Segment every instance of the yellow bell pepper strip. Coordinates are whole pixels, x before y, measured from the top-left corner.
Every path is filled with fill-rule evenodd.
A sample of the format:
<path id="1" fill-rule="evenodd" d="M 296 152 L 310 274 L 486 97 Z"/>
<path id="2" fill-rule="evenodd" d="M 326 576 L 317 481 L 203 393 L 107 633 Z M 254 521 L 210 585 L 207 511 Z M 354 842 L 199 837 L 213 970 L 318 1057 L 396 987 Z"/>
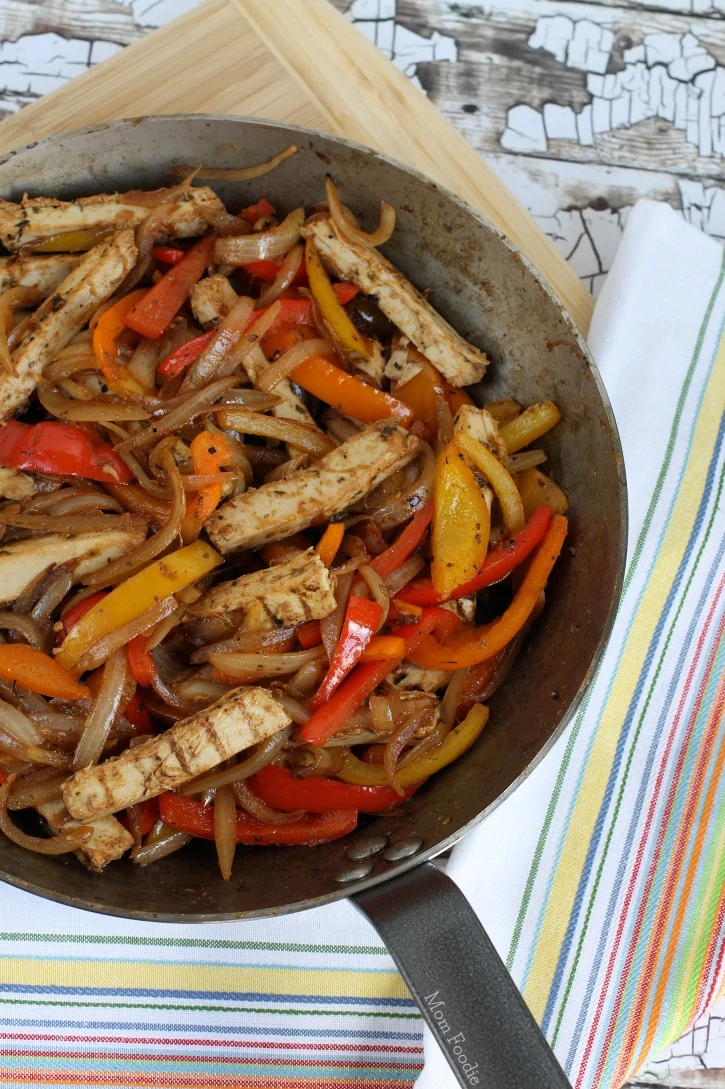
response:
<path id="1" fill-rule="evenodd" d="M 322 316 L 328 323 L 344 348 L 369 358 L 373 355 L 373 346 L 369 340 L 357 330 L 352 321 L 338 300 L 328 275 L 323 265 L 312 238 L 307 238 L 305 252 L 305 265 L 311 292 Z"/>
<path id="2" fill-rule="evenodd" d="M 416 355 L 415 361 L 422 368 L 414 377 L 402 385 L 398 385 L 395 390 L 395 396 L 412 409 L 416 420 L 422 424 L 424 429 L 420 437 L 429 442 L 436 437 L 438 426 L 436 395 L 444 398 L 454 416 L 462 405 L 474 403 L 465 391 L 451 386 L 434 366 L 422 356 Z"/>
<path id="3" fill-rule="evenodd" d="M 358 665 L 333 694 L 326 704 L 316 709 L 300 732 L 300 740 L 315 746 L 322 745 L 346 723 L 350 715 L 356 711 L 396 665 L 396 660 L 387 659 L 380 662 L 369 662 Z M 423 611 L 420 621 L 394 629 L 392 634 L 401 638 L 405 645 L 405 650 L 399 659 L 409 658 L 413 648 L 423 641 L 434 631 L 438 631 L 441 635 L 452 634 L 460 624 L 459 618 L 447 609 L 432 608 Z"/>
<path id="4" fill-rule="evenodd" d="M 95 643 L 114 630 L 135 620 L 158 602 L 197 580 L 222 563 L 222 559 L 209 544 L 198 541 L 160 558 L 112 590 L 80 619 L 70 631 L 56 654 L 56 660 L 68 669 L 74 669 L 82 655 Z"/>
<path id="5" fill-rule="evenodd" d="M 376 388 L 347 373 L 321 356 L 313 356 L 297 366 L 290 376 L 292 380 L 319 399 L 335 408 L 344 415 L 349 415 L 366 423 L 394 417 L 405 427 L 414 419 L 412 410 L 390 394 Z"/>
<path id="6" fill-rule="evenodd" d="M 409 660 L 422 668 L 455 671 L 473 666 L 497 654 L 518 634 L 536 606 L 540 592 L 544 589 L 552 569 L 561 551 L 566 536 L 568 523 L 565 517 L 557 515 L 552 518 L 542 543 L 531 561 L 521 584 L 510 605 L 503 615 L 491 624 L 476 628 L 453 637 L 457 645 L 446 645 L 447 641 L 441 643 L 429 636 L 406 656 Z"/>
<path id="7" fill-rule="evenodd" d="M 100 230 L 95 228 L 84 228 L 54 235 L 32 244 L 29 248 L 31 252 L 40 254 L 62 252 L 81 252 L 90 250 L 113 234 L 114 228 L 105 228 Z"/>
<path id="8" fill-rule="evenodd" d="M 230 464 L 233 459 L 232 452 L 225 436 L 219 432 L 215 434 L 205 430 L 195 437 L 190 446 L 190 450 L 195 475 L 204 475 L 219 472 L 223 466 Z M 185 518 L 182 527 L 182 539 L 188 543 L 198 537 L 204 522 L 211 514 L 222 498 L 222 481 L 208 486 L 188 498 Z"/>
<path id="9" fill-rule="evenodd" d="M 362 662 L 391 660 L 400 661 L 405 654 L 406 649 L 405 642 L 401 637 L 390 635 L 375 635 L 360 656 L 358 660 Z"/>
<path id="10" fill-rule="evenodd" d="M 527 519 L 531 518 L 536 511 L 545 505 L 550 507 L 553 513 L 561 515 L 565 514 L 568 508 L 568 501 L 564 492 L 547 476 L 535 468 L 530 468 L 517 473 L 517 481 L 525 515 Z"/>
<path id="11" fill-rule="evenodd" d="M 325 704 L 357 663 L 365 649 L 370 643 L 382 619 L 383 614 L 382 607 L 377 602 L 352 594 L 349 599 L 339 639 L 326 674 L 309 703 L 310 708 L 314 710 Z"/>
<path id="12" fill-rule="evenodd" d="M 549 506 L 541 506 L 534 513 L 524 529 L 515 538 L 507 540 L 489 552 L 481 568 L 472 580 L 456 588 L 450 595 L 450 599 L 458 599 L 501 581 L 523 562 L 543 539 L 548 528 L 552 512 Z M 419 578 L 408 583 L 391 602 L 391 607 L 430 606 L 442 604 L 445 599 L 435 589 L 431 580 L 427 578 Z"/>
<path id="13" fill-rule="evenodd" d="M 510 534 L 517 534 L 524 528 L 525 522 L 524 509 L 516 483 L 511 475 L 505 467 L 486 446 L 467 432 L 463 431 L 456 438 L 460 447 L 476 468 L 480 470 L 492 486 L 501 507 L 504 524 Z"/>
<path id="14" fill-rule="evenodd" d="M 412 519 L 394 542 L 381 553 L 372 559 L 369 565 L 381 578 L 385 578 L 404 563 L 419 546 L 424 537 L 433 515 L 433 501 L 429 500 L 414 514 Z"/>
<path id="15" fill-rule="evenodd" d="M 149 393 L 148 389 L 132 374 L 117 362 L 116 340 L 126 328 L 124 321 L 125 316 L 141 298 L 147 294 L 146 289 L 139 289 L 121 299 L 97 318 L 92 320 L 90 326 L 92 337 L 93 353 L 98 361 L 110 390 L 122 396 L 138 397 Z"/>
<path id="16" fill-rule="evenodd" d="M 396 785 L 405 788 L 421 782 L 456 760 L 474 744 L 488 721 L 489 708 L 480 704 L 475 704 L 463 720 L 448 734 L 440 745 L 397 771 L 395 778 Z M 380 786 L 388 784 L 387 774 L 382 764 L 366 764 L 348 750 L 341 769 L 337 774 L 344 782 L 364 786 Z"/>
<path id="17" fill-rule="evenodd" d="M 0 677 L 11 683 L 16 683 L 29 690 L 45 696 L 64 699 L 73 699 L 88 698 L 90 694 L 89 689 L 77 681 L 73 674 L 56 660 L 35 647 L 23 644 L 0 644 Z"/>
<path id="18" fill-rule="evenodd" d="M 329 523 L 322 536 L 315 547 L 315 550 L 324 564 L 329 568 L 332 564 L 338 551 L 345 532 L 345 527 L 344 523 Z"/>
<path id="19" fill-rule="evenodd" d="M 436 590 L 446 598 L 456 587 L 470 580 L 482 566 L 486 556 L 490 532 L 490 514 L 487 502 L 471 468 L 456 442 L 451 442 L 443 450 L 437 460 L 434 480 L 431 577 Z"/>
<path id="20" fill-rule="evenodd" d="M 500 428 L 500 434 L 506 444 L 507 452 L 512 454 L 529 445 L 557 424 L 561 418 L 560 413 L 556 405 L 550 401 L 545 401 L 531 406 Z"/>
<path id="21" fill-rule="evenodd" d="M 170 267 L 162 277 L 124 316 L 125 325 L 144 336 L 155 339 L 160 337 L 186 300 L 190 289 L 202 276 L 210 262 L 214 243 L 214 235 L 208 235 L 186 252 L 182 260 Z"/>

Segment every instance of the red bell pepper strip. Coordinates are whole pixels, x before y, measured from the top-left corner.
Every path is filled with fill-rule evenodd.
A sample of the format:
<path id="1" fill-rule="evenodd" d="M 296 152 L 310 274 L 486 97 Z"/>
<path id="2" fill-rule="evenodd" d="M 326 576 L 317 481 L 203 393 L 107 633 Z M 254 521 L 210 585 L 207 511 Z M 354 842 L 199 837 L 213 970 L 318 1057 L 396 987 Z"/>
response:
<path id="1" fill-rule="evenodd" d="M 136 691 L 127 705 L 123 713 L 124 717 L 136 728 L 139 734 L 151 734 L 153 731 L 153 724 L 150 716 L 143 704 L 138 691 Z"/>
<path id="2" fill-rule="evenodd" d="M 433 503 L 430 499 L 421 509 L 416 512 L 411 520 L 392 545 L 370 562 L 370 566 L 383 578 L 399 567 L 415 550 L 420 544 L 431 521 L 433 510 Z"/>
<path id="3" fill-rule="evenodd" d="M 152 655 L 147 649 L 148 635 L 143 633 L 130 640 L 126 647 L 129 665 L 135 681 L 143 687 L 150 687 L 156 672 L 155 662 Z"/>
<path id="4" fill-rule="evenodd" d="M 265 198 L 261 198 L 260 200 L 242 210 L 240 214 L 247 222 L 253 225 L 258 219 L 274 215 L 276 211 L 273 205 Z"/>
<path id="5" fill-rule="evenodd" d="M 334 809 L 354 808 L 361 813 L 377 813 L 399 803 L 411 795 L 420 784 L 407 788 L 403 797 L 392 788 L 383 786 L 360 786 L 348 784 L 332 778 L 322 777 L 298 778 L 288 769 L 270 763 L 248 780 L 253 792 L 268 805 L 281 812 L 292 812 L 301 809 L 311 813 L 322 813 Z"/>
<path id="6" fill-rule="evenodd" d="M 152 830 L 158 819 L 159 807 L 157 798 L 153 798 L 144 800 L 136 805 L 139 818 L 140 832 L 141 836 L 145 836 Z M 131 824 L 127 810 L 119 814 L 118 818 L 128 831 L 132 831 Z"/>
<path id="7" fill-rule="evenodd" d="M 348 808 L 328 811 L 314 816 L 309 816 L 283 824 L 271 824 L 263 822 L 238 809 L 236 816 L 236 842 L 251 845 L 294 845 L 311 846 L 340 838 L 355 829 L 358 815 L 355 809 Z M 160 818 L 165 824 L 202 839 L 214 840 L 214 822 L 213 807 L 207 807 L 192 798 L 168 792 L 159 797 Z"/>
<path id="8" fill-rule="evenodd" d="M 174 247 L 162 246 L 152 248 L 152 257 L 159 262 L 172 265 L 178 264 L 185 257 L 185 251 Z"/>
<path id="9" fill-rule="evenodd" d="M 300 739 L 311 745 L 318 746 L 328 741 L 384 680 L 392 670 L 435 630 L 441 639 L 451 634 L 460 624 L 459 618 L 447 610 L 436 608 L 424 609 L 420 623 L 395 628 L 390 634 L 403 638 L 405 645 L 405 654 L 397 660 L 391 659 L 360 664 L 343 682 L 326 704 L 316 710 L 300 732 Z"/>
<path id="10" fill-rule="evenodd" d="M 215 329 L 202 334 L 181 346 L 163 360 L 158 369 L 160 375 L 165 379 L 170 379 L 179 376 L 190 365 L 196 361 L 215 334 Z"/>
<path id="11" fill-rule="evenodd" d="M 63 629 L 62 637 L 65 638 L 78 621 L 92 608 L 107 595 L 108 591 L 102 590 L 92 594 L 77 603 L 67 610 L 61 617 L 61 622 Z"/>
<path id="12" fill-rule="evenodd" d="M 320 620 L 312 620 L 299 625 L 296 630 L 296 634 L 300 644 L 305 649 L 309 649 L 322 643 L 321 628 Z"/>
<path id="13" fill-rule="evenodd" d="M 83 429 L 72 424 L 56 421 L 44 421 L 34 424 L 27 424 L 12 420 L 0 425 L 0 466 L 36 472 L 76 476 L 107 483 L 128 483 L 132 478 L 131 472 L 110 444 L 95 444 Z"/>
<path id="14" fill-rule="evenodd" d="M 267 331 L 266 335 L 285 325 L 314 325 L 312 302 L 309 298 L 282 298 L 279 314 Z M 354 285 L 346 283 L 336 283 L 332 285 L 339 302 L 344 306 L 357 295 L 359 289 Z M 265 314 L 268 308 L 255 311 L 249 325 Z"/>
<path id="15" fill-rule="evenodd" d="M 543 539 L 550 523 L 552 514 L 550 506 L 542 506 L 537 509 L 522 531 L 513 538 L 489 552 L 478 574 L 470 581 L 456 588 L 450 595 L 450 599 L 457 599 L 500 581 L 524 561 Z M 395 596 L 407 603 L 426 606 L 439 604 L 446 599 L 436 591 L 431 579 L 425 578 L 412 581 Z"/>
<path id="16" fill-rule="evenodd" d="M 374 635 L 382 618 L 382 608 L 378 603 L 356 595 L 350 595 L 339 639 L 328 670 L 318 689 L 310 701 L 310 708 L 316 709 L 326 702 L 353 668 Z"/>
<path id="17" fill-rule="evenodd" d="M 172 266 L 164 275 L 124 316 L 124 323 L 130 328 L 144 336 L 155 339 L 161 336 L 187 298 L 190 288 L 200 279 L 211 260 L 214 242 L 214 237 L 210 235 L 204 238 L 189 250 L 178 264 Z"/>
<path id="18" fill-rule="evenodd" d="M 245 271 L 261 280 L 269 282 L 273 281 L 279 272 L 282 266 L 282 262 L 269 259 L 249 262 L 241 266 Z M 305 283 L 307 279 L 305 267 L 301 264 L 291 283 L 298 284 Z"/>

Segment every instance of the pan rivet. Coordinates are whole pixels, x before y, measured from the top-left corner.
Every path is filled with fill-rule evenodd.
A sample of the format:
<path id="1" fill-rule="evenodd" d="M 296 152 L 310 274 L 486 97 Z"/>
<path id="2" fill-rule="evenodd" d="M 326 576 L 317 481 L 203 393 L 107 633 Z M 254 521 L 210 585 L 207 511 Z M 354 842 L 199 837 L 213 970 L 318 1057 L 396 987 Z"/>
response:
<path id="1" fill-rule="evenodd" d="M 339 883 L 346 883 L 361 879 L 367 876 L 373 868 L 372 862 L 361 862 L 360 864 L 342 872 L 333 879 Z"/>
<path id="2" fill-rule="evenodd" d="M 370 857 L 378 853 L 384 849 L 388 842 L 387 836 L 380 836 L 370 837 L 346 849 L 346 853 L 347 857 L 354 861 L 361 861 Z"/>
<path id="3" fill-rule="evenodd" d="M 394 844 L 385 851 L 383 857 L 386 861 L 393 862 L 407 858 L 418 852 L 423 845 L 423 841 L 419 838 L 409 838 L 398 842 Z"/>

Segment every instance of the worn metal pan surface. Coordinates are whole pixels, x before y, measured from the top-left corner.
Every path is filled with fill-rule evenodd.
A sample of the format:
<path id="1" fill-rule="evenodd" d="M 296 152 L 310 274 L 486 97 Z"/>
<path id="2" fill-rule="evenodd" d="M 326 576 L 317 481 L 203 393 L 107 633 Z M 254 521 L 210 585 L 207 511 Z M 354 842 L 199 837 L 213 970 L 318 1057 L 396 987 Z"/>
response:
<path id="1" fill-rule="evenodd" d="M 420 288 L 430 289 L 434 306 L 466 337 L 486 351 L 494 363 L 478 392 L 482 401 L 512 396 L 525 403 L 551 398 L 561 407 L 562 423 L 542 440 L 554 476 L 569 495 L 571 515 L 568 545 L 549 583 L 546 608 L 504 686 L 492 698 L 490 723 L 473 749 L 427 784 L 394 816 L 362 819 L 359 829 L 345 840 L 313 849 L 241 848 L 231 883 L 222 882 L 208 845 L 196 844 L 148 869 L 117 862 L 100 877 L 85 871 L 71 855 L 55 858 L 28 853 L 0 838 L 0 878 L 28 891 L 80 908 L 140 919 L 179 922 L 249 918 L 309 908 L 352 894 L 371 915 L 390 945 L 413 931 L 405 914 L 424 899 L 428 915 L 417 920 L 421 929 L 434 928 L 442 949 L 445 918 L 453 944 L 461 930 L 465 953 L 474 968 L 459 1007 L 497 1086 L 565 1085 L 555 1070 L 547 1082 L 534 1033 L 504 1044 L 480 1036 L 486 1000 L 498 1009 L 517 1000 L 499 979 L 488 1000 L 471 992 L 482 971 L 489 971 L 496 955 L 484 950 L 483 934 L 466 905 L 450 903 L 438 869 L 420 864 L 443 852 L 479 822 L 531 772 L 569 720 L 590 679 L 610 629 L 621 586 L 626 538 L 626 498 L 621 450 L 609 403 L 587 349 L 558 300 L 532 267 L 492 224 L 428 179 L 379 154 L 337 138 L 278 124 L 232 117 L 164 116 L 109 123 L 55 137 L 9 154 L 0 160 L 0 196 L 17 200 L 24 192 L 68 198 L 92 193 L 169 184 L 163 168 L 180 162 L 233 166 L 262 161 L 294 141 L 300 151 L 262 181 L 214 185 L 228 206 L 236 210 L 264 193 L 280 211 L 323 200 L 325 177 L 329 172 L 365 224 L 375 222 L 381 197 L 397 207 L 399 225 L 384 252 Z M 400 965 L 413 990 L 440 982 L 445 965 L 432 963 L 430 934 L 420 933 L 426 955 Z M 532 1082 L 530 1068 L 516 1075 L 518 1054 L 535 1062 L 538 1077 Z M 391 848 L 368 856 L 372 837 L 382 837 Z M 523 1009 L 508 1015 L 525 1023 Z"/>

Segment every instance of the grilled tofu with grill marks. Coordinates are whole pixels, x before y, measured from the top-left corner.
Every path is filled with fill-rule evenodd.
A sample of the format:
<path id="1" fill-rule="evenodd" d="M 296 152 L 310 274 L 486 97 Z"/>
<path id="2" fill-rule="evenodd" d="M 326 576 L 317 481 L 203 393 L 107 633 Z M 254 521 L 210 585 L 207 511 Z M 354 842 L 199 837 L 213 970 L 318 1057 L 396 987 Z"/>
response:
<path id="1" fill-rule="evenodd" d="M 133 836 L 114 816 L 108 815 L 86 823 L 93 829 L 93 834 L 75 854 L 95 872 L 101 872 L 109 863 L 122 857 L 134 844 Z M 79 826 L 80 822 L 71 819 L 62 800 L 40 804 L 36 807 L 53 833 L 60 833 Z"/>
<path id="2" fill-rule="evenodd" d="M 360 246 L 338 237 L 330 218 L 320 217 L 306 225 L 302 233 L 313 238 L 319 253 L 337 276 L 358 286 L 363 292 L 374 297 L 380 309 L 439 370 L 455 386 L 464 386 L 480 381 L 489 362 L 485 354 L 469 343 L 435 311 L 423 296 L 400 272 L 375 249 Z"/>
<path id="3" fill-rule="evenodd" d="M 0 293 L 16 286 L 35 287 L 46 297 L 58 288 L 65 278 L 78 264 L 82 258 L 82 254 L 70 253 L 44 255 L 18 254 L 11 257 L 0 258 Z"/>
<path id="4" fill-rule="evenodd" d="M 18 541 L 5 545 L 0 544 L 0 603 L 9 602 L 17 599 L 43 571 L 52 565 L 60 565 L 77 559 L 74 574 L 79 579 L 118 558 L 143 541 L 146 535 L 146 521 L 132 516 L 120 516 L 119 528 L 98 532 L 62 535 L 50 534 Z"/>
<path id="5" fill-rule="evenodd" d="M 332 579 L 328 569 L 313 548 L 267 569 L 244 575 L 233 581 L 220 583 L 206 593 L 188 609 L 194 615 L 206 616 L 243 609 L 247 611 L 257 603 L 264 613 L 279 625 L 289 627 L 314 619 L 322 619 L 334 611 L 336 604 Z"/>
<path id="6" fill-rule="evenodd" d="M 25 405 L 47 363 L 83 329 L 101 304 L 109 298 L 134 265 L 137 255 L 133 230 L 125 230 L 89 251 L 63 281 L 56 292 L 42 303 L 29 322 L 27 330 L 13 358 L 15 375 L 0 375 L 0 418 L 7 418 Z"/>
<path id="7" fill-rule="evenodd" d="M 421 442 L 390 418 L 371 424 L 325 456 L 315 466 L 293 473 L 287 480 L 270 482 L 235 497 L 219 508 L 204 525 L 215 547 L 224 552 L 253 547 L 285 538 L 312 525 L 317 525 L 345 511 L 361 500 L 394 471 L 407 465 L 421 450 Z"/>
<path id="8" fill-rule="evenodd" d="M 232 690 L 211 706 L 178 723 L 169 730 L 98 765 L 77 771 L 62 787 L 63 800 L 71 816 L 81 821 L 100 817 L 174 789 L 287 726 L 291 720 L 266 689 L 246 687 Z"/>
<path id="9" fill-rule="evenodd" d="M 0 201 L 0 240 L 7 249 L 13 252 L 58 235 L 88 229 L 100 232 L 137 227 L 152 211 L 149 205 L 132 202 L 132 194 L 100 194 L 68 202 L 46 197 L 23 198 L 19 203 Z M 187 196 L 170 205 L 168 214 L 160 226 L 158 237 L 175 238 L 195 237 L 206 232 L 211 218 L 225 211 L 222 203 L 210 187 L 190 188 Z M 160 195 L 167 191 L 159 190 Z"/>

